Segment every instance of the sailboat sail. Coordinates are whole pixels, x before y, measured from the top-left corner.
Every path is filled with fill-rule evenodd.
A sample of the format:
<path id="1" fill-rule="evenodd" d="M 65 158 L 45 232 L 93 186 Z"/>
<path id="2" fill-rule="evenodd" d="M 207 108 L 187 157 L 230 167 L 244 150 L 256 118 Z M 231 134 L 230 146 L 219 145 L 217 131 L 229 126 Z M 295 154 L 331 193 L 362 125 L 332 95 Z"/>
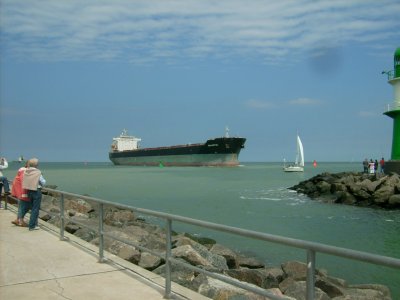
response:
<path id="1" fill-rule="evenodd" d="M 301 165 L 299 166 L 304 167 L 304 154 L 303 145 L 301 140 L 299 136 L 297 136 L 297 151 L 299 158 L 297 159 L 296 157 L 296 164 Z"/>
<path id="2" fill-rule="evenodd" d="M 297 136 L 297 151 L 296 155 L 295 164 L 294 165 L 286 166 L 286 163 L 284 163 L 284 171 L 287 172 L 303 172 L 304 170 L 304 151 L 302 142 L 298 134 Z"/>

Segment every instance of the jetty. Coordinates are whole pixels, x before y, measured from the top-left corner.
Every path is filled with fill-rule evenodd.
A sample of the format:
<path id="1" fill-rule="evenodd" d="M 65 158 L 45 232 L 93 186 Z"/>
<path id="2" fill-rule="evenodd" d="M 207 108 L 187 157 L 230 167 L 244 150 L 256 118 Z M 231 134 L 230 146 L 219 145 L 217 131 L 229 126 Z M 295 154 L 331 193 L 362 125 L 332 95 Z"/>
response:
<path id="1" fill-rule="evenodd" d="M 330 173 L 326 172 L 315 176 L 289 188 L 303 194 L 307 195 L 310 199 L 319 200 L 328 203 L 346 204 L 348 205 L 373 207 L 387 209 L 400 209 L 400 178 L 399 174 L 392 172 L 389 174 L 371 174 L 352 172 Z"/>
<path id="2" fill-rule="evenodd" d="M 116 256 L 109 254 L 105 263 L 99 263 L 96 252 L 97 247 L 67 233 L 62 242 L 56 234 L 57 229 L 50 224 L 40 220 L 40 230 L 30 231 L 25 227 L 17 227 L 11 223 L 15 218 L 15 213 L 9 210 L 1 209 L 0 214 L 0 259 L 1 263 L 0 280 L 0 299 L 72 299 L 76 300 L 97 299 L 135 299 L 158 300 L 164 299 L 164 288 L 165 278 L 130 263 Z M 210 299 L 188 289 L 173 283 L 173 299 L 190 299 L 203 300 Z"/>

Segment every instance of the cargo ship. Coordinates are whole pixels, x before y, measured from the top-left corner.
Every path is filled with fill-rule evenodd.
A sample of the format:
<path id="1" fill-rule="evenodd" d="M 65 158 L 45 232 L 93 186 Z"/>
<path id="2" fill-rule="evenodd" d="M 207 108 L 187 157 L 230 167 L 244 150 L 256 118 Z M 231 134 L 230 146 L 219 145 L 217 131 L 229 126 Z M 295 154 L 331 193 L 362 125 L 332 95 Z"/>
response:
<path id="1" fill-rule="evenodd" d="M 229 137 L 229 133 L 227 128 L 224 137 L 209 139 L 204 143 L 188 144 L 172 146 L 151 148 L 140 148 L 139 142 L 142 140 L 134 136 L 130 136 L 124 128 L 120 136 L 113 138 L 109 155 L 109 159 L 116 165 L 149 166 L 239 166 L 238 156 L 240 152 L 244 147 L 246 139 L 239 137 Z"/>

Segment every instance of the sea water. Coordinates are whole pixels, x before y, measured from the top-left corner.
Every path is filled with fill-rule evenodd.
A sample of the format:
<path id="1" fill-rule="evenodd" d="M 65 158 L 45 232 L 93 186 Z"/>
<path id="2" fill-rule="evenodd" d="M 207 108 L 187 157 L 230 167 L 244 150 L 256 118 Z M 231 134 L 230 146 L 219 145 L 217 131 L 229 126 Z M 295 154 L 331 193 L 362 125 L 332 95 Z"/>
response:
<path id="1" fill-rule="evenodd" d="M 306 165 L 304 173 L 284 173 L 280 163 L 245 163 L 238 167 L 227 168 L 207 167 L 140 167 L 114 166 L 110 163 L 43 163 L 39 166 L 49 185 L 57 185 L 59 190 L 88 195 L 106 200 L 198 219 L 287 237 L 315 242 L 398 258 L 400 258 L 400 211 L 367 208 L 330 204 L 310 199 L 304 195 L 299 194 L 287 188 L 323 172 L 362 171 L 362 163 L 319 163 L 317 167 Z M 317 253 L 316 267 L 328 270 L 329 275 L 346 279 L 349 284 L 380 283 L 390 287 L 394 299 L 400 299 L 400 270 L 369 264 Z M 173 223 L 173 230 L 180 232 L 184 231 L 213 238 L 236 251 L 259 258 L 268 266 L 277 266 L 281 263 L 290 260 L 306 261 L 306 251 L 235 236 L 178 223 Z M 11 179 L 20 165 L 13 162 L 3 173 Z M 144 216 L 147 220 L 155 222 L 161 221 Z"/>

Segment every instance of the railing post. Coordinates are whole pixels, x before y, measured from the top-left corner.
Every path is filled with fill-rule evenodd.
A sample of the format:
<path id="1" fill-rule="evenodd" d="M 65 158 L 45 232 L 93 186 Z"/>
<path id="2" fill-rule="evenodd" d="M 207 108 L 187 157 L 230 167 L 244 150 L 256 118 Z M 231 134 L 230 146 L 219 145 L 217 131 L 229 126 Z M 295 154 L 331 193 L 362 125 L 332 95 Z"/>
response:
<path id="1" fill-rule="evenodd" d="M 308 250 L 307 251 L 307 280 L 306 295 L 306 299 L 309 300 L 314 300 L 315 296 L 315 251 L 310 249 Z"/>
<path id="2" fill-rule="evenodd" d="M 104 207 L 103 203 L 99 203 L 99 262 L 104 262 L 104 242 L 103 227 L 104 211 Z"/>
<path id="3" fill-rule="evenodd" d="M 164 298 L 166 299 L 170 299 L 171 297 L 171 264 L 170 259 L 171 255 L 171 251 L 172 237 L 171 239 L 172 233 L 172 221 L 171 219 L 167 219 L 166 226 L 166 248 L 165 267 L 166 265 L 165 272 L 166 272 L 165 277 L 165 293 Z"/>
<path id="4" fill-rule="evenodd" d="M 65 221 L 65 217 L 64 213 L 65 209 L 64 200 L 64 194 L 61 193 L 60 196 L 60 222 L 61 220 L 60 229 L 60 240 L 63 241 L 64 239 Z"/>

